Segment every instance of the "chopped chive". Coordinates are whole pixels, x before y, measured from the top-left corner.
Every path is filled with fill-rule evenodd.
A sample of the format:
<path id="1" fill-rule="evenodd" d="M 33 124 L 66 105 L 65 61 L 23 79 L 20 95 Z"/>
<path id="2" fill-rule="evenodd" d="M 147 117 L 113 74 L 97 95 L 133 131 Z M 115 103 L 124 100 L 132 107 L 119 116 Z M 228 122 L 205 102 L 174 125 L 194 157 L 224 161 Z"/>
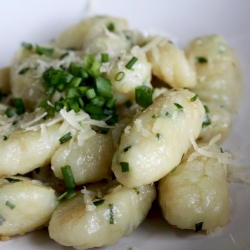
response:
<path id="1" fill-rule="evenodd" d="M 210 112 L 209 108 L 207 107 L 209 106 L 204 105 L 205 112 L 208 113 Z"/>
<path id="2" fill-rule="evenodd" d="M 126 152 L 130 149 L 131 149 L 132 146 L 131 145 L 125 148 L 124 149 L 123 151 Z"/>
<path id="3" fill-rule="evenodd" d="M 209 118 L 207 114 L 205 114 L 204 119 L 202 125 L 202 127 L 205 127 L 211 125 L 210 119 Z"/>
<path id="4" fill-rule="evenodd" d="M 121 71 L 122 72 L 118 72 L 115 76 L 115 81 L 122 81 L 125 76 L 125 73 Z"/>
<path id="5" fill-rule="evenodd" d="M 70 52 L 65 52 L 67 53 L 64 53 L 60 55 L 60 59 L 62 59 L 70 54 L 68 53 Z"/>
<path id="6" fill-rule="evenodd" d="M 72 135 L 71 132 L 69 132 L 63 136 L 59 139 L 60 143 L 60 144 L 64 144 L 65 143 L 71 139 L 72 139 Z"/>
<path id="7" fill-rule="evenodd" d="M 92 203 L 96 206 L 98 206 L 103 204 L 105 200 L 104 199 L 100 199 Z"/>
<path id="8" fill-rule="evenodd" d="M 16 206 L 9 201 L 6 201 L 5 205 L 6 203 L 6 207 L 7 205 L 12 211 L 15 207 Z"/>
<path id="9" fill-rule="evenodd" d="M 91 88 L 86 91 L 86 95 L 87 99 L 91 99 L 95 97 L 96 95 L 94 88 Z"/>
<path id="10" fill-rule="evenodd" d="M 162 139 L 162 135 L 158 133 L 156 135 L 157 140 L 161 140 Z"/>
<path id="11" fill-rule="evenodd" d="M 198 222 L 200 223 L 196 223 L 195 226 L 195 231 L 196 233 L 202 230 L 203 224 L 203 222 Z"/>
<path id="12" fill-rule="evenodd" d="M 113 97 L 111 83 L 109 80 L 99 76 L 98 76 L 94 78 L 96 79 L 95 80 L 96 92 L 97 94 L 104 97 L 105 98 L 111 98 Z"/>
<path id="13" fill-rule="evenodd" d="M 159 118 L 161 116 L 159 114 L 155 114 L 151 117 L 154 118 Z"/>
<path id="14" fill-rule="evenodd" d="M 109 220 L 110 224 L 114 224 L 114 205 L 113 204 L 109 204 L 110 217 Z"/>
<path id="15" fill-rule="evenodd" d="M 22 180 L 8 177 L 4 178 L 6 180 L 9 182 L 13 183 L 16 182 L 21 182 Z"/>
<path id="16" fill-rule="evenodd" d="M 184 109 L 183 108 L 183 106 L 179 105 L 181 104 L 175 103 L 173 104 L 180 110 Z"/>
<path id="17" fill-rule="evenodd" d="M 169 172 L 171 173 L 175 172 L 177 168 L 177 166 L 176 166 Z"/>
<path id="18" fill-rule="evenodd" d="M 224 153 L 223 149 L 221 147 L 220 149 L 221 153 Z"/>
<path id="19" fill-rule="evenodd" d="M 42 47 L 38 45 L 36 45 L 36 53 L 40 55 L 44 55 L 48 57 L 51 57 L 52 53 L 53 55 L 54 49 L 52 48 L 48 48 Z"/>
<path id="20" fill-rule="evenodd" d="M 15 108 L 16 108 L 16 113 L 19 115 L 23 114 L 25 111 L 24 105 L 22 99 L 20 98 L 14 98 L 13 100 Z"/>
<path id="21" fill-rule="evenodd" d="M 5 141 L 8 139 L 7 136 L 4 135 L 3 138 L 4 142 Z"/>
<path id="22" fill-rule="evenodd" d="M 199 97 L 199 95 L 197 94 L 189 100 L 192 102 L 196 101 Z"/>
<path id="23" fill-rule="evenodd" d="M 89 74 L 93 77 L 96 77 L 100 75 L 100 73 L 101 63 L 92 55 L 86 55 L 84 58 L 84 68 L 87 72 Z"/>
<path id="24" fill-rule="evenodd" d="M 127 162 L 120 162 L 120 164 L 122 172 L 129 172 L 129 163 Z"/>
<path id="25" fill-rule="evenodd" d="M 133 188 L 133 190 L 137 193 L 135 194 L 139 195 L 140 191 L 136 188 Z"/>
<path id="26" fill-rule="evenodd" d="M 208 62 L 207 58 L 203 57 L 196 57 L 197 62 L 203 64 L 203 63 L 207 63 Z"/>
<path id="27" fill-rule="evenodd" d="M 12 122 L 12 124 L 13 126 L 17 124 L 19 122 L 16 120 Z"/>
<path id="28" fill-rule="evenodd" d="M 63 109 L 64 106 L 62 102 L 60 101 L 56 101 L 55 104 L 55 109 L 58 113 L 61 109 Z"/>
<path id="29" fill-rule="evenodd" d="M 71 189 L 74 188 L 76 184 L 75 183 L 74 177 L 70 166 L 68 165 L 61 167 L 61 169 L 63 176 L 64 181 L 67 189 Z"/>
<path id="30" fill-rule="evenodd" d="M 109 60 L 109 54 L 105 53 L 102 53 L 101 55 L 101 59 L 102 63 L 108 62 Z"/>
<path id="31" fill-rule="evenodd" d="M 150 88 L 146 86 L 138 86 L 140 87 L 136 87 L 135 90 L 136 103 L 141 106 L 141 107 L 146 108 L 151 105 L 153 101 L 152 102 L 153 89 Z"/>
<path id="32" fill-rule="evenodd" d="M 45 94 L 48 96 L 52 96 L 53 95 L 55 91 L 55 87 L 53 86 L 47 86 L 47 88 L 45 90 Z"/>
<path id="33" fill-rule="evenodd" d="M 23 42 L 21 44 L 22 47 L 28 50 L 32 50 L 33 46 L 31 43 Z"/>
<path id="34" fill-rule="evenodd" d="M 27 67 L 22 69 L 17 73 L 21 75 L 26 73 L 26 72 L 31 68 Z"/>
<path id="35" fill-rule="evenodd" d="M 69 189 L 67 190 L 66 199 L 68 200 L 72 198 L 76 195 L 76 191 L 72 188 L 73 189 Z"/>
<path id="36" fill-rule="evenodd" d="M 111 109 L 112 108 L 114 108 L 115 107 L 116 99 L 114 97 L 110 98 L 106 103 L 106 106 Z"/>
<path id="37" fill-rule="evenodd" d="M 165 115 L 166 116 L 170 117 L 170 113 L 168 112 L 166 112 Z"/>
<path id="38" fill-rule="evenodd" d="M 68 193 L 69 192 L 65 192 L 57 198 L 57 201 L 60 201 L 64 199 Z"/>
<path id="39" fill-rule="evenodd" d="M 105 103 L 105 98 L 104 98 L 100 96 L 97 96 L 95 97 L 90 100 L 90 104 L 91 104 L 98 107 L 103 107 L 103 106 Z"/>
<path id="40" fill-rule="evenodd" d="M 15 115 L 16 114 L 16 110 L 13 108 L 7 108 L 5 111 L 5 115 L 10 118 L 11 117 Z"/>
<path id="41" fill-rule="evenodd" d="M 138 59 L 137 57 L 132 57 L 132 59 L 124 66 L 128 69 L 131 69 L 135 63 Z"/>
<path id="42" fill-rule="evenodd" d="M 40 173 L 40 168 L 39 167 L 35 169 L 35 173 L 38 174 Z"/>
<path id="43" fill-rule="evenodd" d="M 88 103 L 85 107 L 85 111 L 88 113 L 92 113 L 91 114 L 103 116 L 104 114 L 104 112 L 102 108 L 89 104 Z"/>
<path id="44" fill-rule="evenodd" d="M 73 87 L 77 87 L 81 84 L 82 80 L 82 78 L 77 77 L 73 77 L 71 81 L 70 82 L 70 86 Z"/>
<path id="45" fill-rule="evenodd" d="M 114 23 L 110 23 L 107 25 L 107 29 L 110 31 L 114 31 L 115 30 L 115 26 Z"/>
<path id="46" fill-rule="evenodd" d="M 0 225 L 4 224 L 2 223 L 6 221 L 6 220 L 1 214 L 0 216 Z"/>
<path id="47" fill-rule="evenodd" d="M 76 97 L 77 93 L 76 88 L 72 87 L 73 88 L 68 88 L 66 91 L 66 98 L 70 98 L 68 99 Z"/>
<path id="48" fill-rule="evenodd" d="M 130 100 L 127 101 L 123 104 L 128 108 L 132 106 L 132 101 Z"/>

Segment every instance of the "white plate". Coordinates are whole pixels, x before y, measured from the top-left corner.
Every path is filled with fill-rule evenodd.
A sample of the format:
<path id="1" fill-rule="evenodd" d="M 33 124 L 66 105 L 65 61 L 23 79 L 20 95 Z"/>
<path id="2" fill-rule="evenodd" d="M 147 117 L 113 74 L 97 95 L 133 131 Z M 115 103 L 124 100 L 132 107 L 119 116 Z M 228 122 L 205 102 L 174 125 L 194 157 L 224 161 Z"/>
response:
<path id="1" fill-rule="evenodd" d="M 1 0 L 0 7 L 0 30 L 1 34 L 0 45 L 0 67 L 7 66 L 21 41 L 36 43 L 46 42 L 65 28 L 91 14 L 108 14 L 127 18 L 132 28 L 137 28 L 143 31 L 159 31 L 166 34 L 170 34 L 182 48 L 190 40 L 198 36 L 214 33 L 219 33 L 223 35 L 235 51 L 243 69 L 244 77 L 244 90 L 240 108 L 234 122 L 232 133 L 222 148 L 232 150 L 238 157 L 235 164 L 242 166 L 249 166 L 250 158 L 249 150 L 250 146 L 250 120 L 249 116 L 250 76 L 250 0 L 211 0 L 207 1 L 193 0 L 132 0 L 99 0 L 91 1 L 90 10 L 87 1 L 59 0 L 45 0 L 41 1 L 25 0 Z M 173 229 L 161 218 L 160 211 L 156 209 L 151 211 L 145 222 L 127 238 L 123 238 L 116 245 L 105 248 L 107 250 L 126 250 L 133 246 L 141 250 L 150 250 L 155 249 L 160 250 L 201 249 L 205 250 L 216 249 L 235 249 L 239 250 L 250 249 L 250 186 L 242 184 L 231 184 L 231 205 L 232 219 L 230 223 L 221 233 L 211 236 Z M 41 231 L 21 236 L 15 237 L 9 242 L 0 242 L 0 249 L 10 249 L 14 250 L 21 249 L 31 250 L 46 249 L 70 249 L 61 246 L 49 239 L 46 231 Z"/>

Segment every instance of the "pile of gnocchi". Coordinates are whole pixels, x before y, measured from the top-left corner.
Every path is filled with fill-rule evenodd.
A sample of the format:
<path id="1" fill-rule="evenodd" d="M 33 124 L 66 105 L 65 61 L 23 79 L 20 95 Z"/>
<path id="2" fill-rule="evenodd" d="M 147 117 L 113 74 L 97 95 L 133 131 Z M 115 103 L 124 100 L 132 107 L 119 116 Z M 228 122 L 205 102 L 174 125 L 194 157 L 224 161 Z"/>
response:
<path id="1" fill-rule="evenodd" d="M 24 41 L 14 57 L 10 67 L 1 69 L 0 76 L 1 101 L 0 106 L 0 215 L 0 240 L 7 240 L 16 235 L 21 235 L 47 226 L 49 236 L 61 245 L 84 249 L 111 245 L 128 235 L 144 221 L 154 200 L 157 200 L 165 220 L 175 228 L 212 233 L 227 225 L 230 220 L 229 188 L 226 179 L 231 156 L 219 146 L 230 134 L 233 115 L 237 110 L 242 88 L 242 78 L 239 64 L 232 50 L 220 35 L 213 35 L 197 38 L 189 43 L 184 52 L 166 37 L 155 35 L 146 36 L 136 30 L 130 30 L 126 20 L 107 16 L 95 16 L 84 20 L 64 31 L 47 44 L 37 46 Z"/>

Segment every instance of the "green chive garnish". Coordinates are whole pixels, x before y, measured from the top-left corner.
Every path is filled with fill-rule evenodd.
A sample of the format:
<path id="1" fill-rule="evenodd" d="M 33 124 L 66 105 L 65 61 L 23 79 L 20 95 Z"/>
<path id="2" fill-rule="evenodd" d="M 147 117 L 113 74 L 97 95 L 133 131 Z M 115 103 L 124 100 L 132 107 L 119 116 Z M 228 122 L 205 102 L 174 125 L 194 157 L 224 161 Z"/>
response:
<path id="1" fill-rule="evenodd" d="M 4 135 L 3 138 L 4 142 L 5 141 L 8 139 L 7 136 Z"/>
<path id="2" fill-rule="evenodd" d="M 130 100 L 127 101 L 123 104 L 128 108 L 132 106 L 132 101 Z"/>
<path id="3" fill-rule="evenodd" d="M 38 45 L 36 45 L 36 53 L 40 55 L 44 55 L 48 57 L 51 57 L 52 53 L 53 55 L 54 49 L 52 48 L 48 48 L 42 47 Z"/>
<path id="4" fill-rule="evenodd" d="M 133 188 L 133 190 L 137 193 L 135 194 L 139 195 L 140 191 L 136 188 Z"/>
<path id="5" fill-rule="evenodd" d="M 105 53 L 102 53 L 101 55 L 101 59 L 102 63 L 108 62 L 109 60 L 109 54 Z"/>
<path id="6" fill-rule="evenodd" d="M 146 86 L 138 86 L 140 87 L 136 87 L 135 91 L 136 103 L 141 106 L 141 107 L 146 108 L 151 105 L 153 101 L 152 102 L 153 89 L 150 88 Z"/>
<path id="7" fill-rule="evenodd" d="M 63 136 L 59 139 L 60 143 L 60 144 L 64 144 L 65 143 L 71 139 L 72 139 L 72 135 L 71 132 L 69 132 Z"/>
<path id="8" fill-rule="evenodd" d="M 203 64 L 203 63 L 207 63 L 209 61 L 204 57 L 196 57 L 197 62 Z"/>
<path id="9" fill-rule="evenodd" d="M 177 168 L 177 166 L 173 168 L 170 172 L 171 173 L 175 172 Z"/>
<path id="10" fill-rule="evenodd" d="M 107 25 L 107 29 L 110 31 L 114 31 L 115 30 L 115 26 L 114 23 L 110 23 Z"/>
<path id="11" fill-rule="evenodd" d="M 162 139 L 162 135 L 158 133 L 156 135 L 157 140 L 161 140 Z"/>
<path id="12" fill-rule="evenodd" d="M 210 112 L 209 108 L 207 107 L 209 106 L 204 105 L 205 112 L 208 113 Z"/>
<path id="13" fill-rule="evenodd" d="M 21 44 L 22 47 L 28 50 L 32 50 L 33 46 L 31 43 L 23 42 Z"/>
<path id="14" fill-rule="evenodd" d="M 21 75 L 26 73 L 26 72 L 31 68 L 28 67 L 24 68 L 17 73 Z"/>
<path id="15" fill-rule="evenodd" d="M 69 55 L 69 52 L 67 52 L 62 54 L 61 54 L 60 58 L 61 60 L 65 57 Z"/>
<path id="16" fill-rule="evenodd" d="M 75 183 L 74 177 L 70 166 L 68 165 L 61 167 L 61 169 L 63 176 L 64 181 L 67 189 L 71 189 L 74 188 L 76 184 Z"/>
<path id="17" fill-rule="evenodd" d="M 113 204 L 109 204 L 110 218 L 109 222 L 110 220 L 110 224 L 114 224 L 114 205 Z"/>
<path id="18" fill-rule="evenodd" d="M 211 122 L 207 114 L 205 114 L 204 119 L 202 125 L 202 127 L 205 127 L 211 125 Z"/>
<path id="19" fill-rule="evenodd" d="M 23 114 L 25 111 L 24 105 L 22 99 L 20 98 L 14 98 L 13 100 L 15 108 L 16 108 L 16 113 L 19 115 Z"/>
<path id="20" fill-rule="evenodd" d="M 115 81 L 122 81 L 125 75 L 125 73 L 123 72 L 118 72 L 115 76 Z"/>
<path id="21" fill-rule="evenodd" d="M 127 162 L 120 162 L 120 164 L 122 172 L 129 172 L 129 163 Z"/>
<path id="22" fill-rule="evenodd" d="M 6 222 L 6 220 L 1 214 L 0 217 L 0 225 L 2 225 L 5 220 Z"/>
<path id="23" fill-rule="evenodd" d="M 105 200 L 104 199 L 100 199 L 98 200 L 93 202 L 94 205 L 97 206 L 102 205 L 103 204 Z"/>
<path id="24" fill-rule="evenodd" d="M 184 109 L 183 108 L 180 104 L 176 103 L 173 104 L 180 110 Z"/>
<path id="25" fill-rule="evenodd" d="M 203 224 L 203 222 L 198 222 L 200 223 L 196 223 L 195 226 L 195 231 L 196 233 L 202 230 Z"/>
<path id="26" fill-rule="evenodd" d="M 196 101 L 199 97 L 199 95 L 197 94 L 189 100 L 192 102 Z"/>
<path id="27" fill-rule="evenodd" d="M 5 115 L 10 118 L 11 117 L 15 115 L 16 114 L 16 110 L 13 108 L 7 108 L 5 111 Z"/>
<path id="28" fill-rule="evenodd" d="M 23 180 L 11 178 L 9 177 L 8 177 L 4 178 L 4 179 L 12 183 L 16 182 L 20 182 Z"/>
<path id="29" fill-rule="evenodd" d="M 131 149 L 132 146 L 129 146 L 123 149 L 125 150 L 122 151 L 126 152 L 130 149 Z"/>
<path id="30" fill-rule="evenodd" d="M 16 206 L 9 201 L 6 201 L 5 205 L 6 203 L 6 207 L 7 205 L 12 211 L 15 207 Z"/>
<path id="31" fill-rule="evenodd" d="M 159 114 L 155 114 L 151 117 L 154 118 L 159 118 L 161 116 Z"/>
<path id="32" fill-rule="evenodd" d="M 131 69 L 135 63 L 138 59 L 137 57 L 132 57 L 132 59 L 124 66 L 128 69 Z"/>

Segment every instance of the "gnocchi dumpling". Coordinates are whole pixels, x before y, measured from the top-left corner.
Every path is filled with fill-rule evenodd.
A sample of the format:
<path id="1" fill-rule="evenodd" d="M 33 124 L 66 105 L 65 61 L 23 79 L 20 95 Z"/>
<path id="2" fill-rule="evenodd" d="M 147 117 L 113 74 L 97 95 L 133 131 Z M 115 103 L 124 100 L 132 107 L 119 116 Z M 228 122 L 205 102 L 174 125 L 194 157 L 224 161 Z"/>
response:
<path id="1" fill-rule="evenodd" d="M 151 83 L 151 64 L 147 60 L 145 53 L 136 45 L 128 54 L 124 51 L 121 55 L 120 59 L 118 61 L 114 61 L 110 66 L 110 70 L 106 70 L 105 76 L 111 81 L 114 96 L 115 96 L 117 105 L 122 104 L 129 100 L 134 101 L 135 99 L 135 88 L 143 85 L 152 88 Z M 131 69 L 125 66 L 134 58 L 138 59 L 133 65 Z"/>
<path id="2" fill-rule="evenodd" d="M 194 100 L 195 94 L 185 89 L 177 89 L 179 90 L 168 91 L 162 96 L 156 99 L 155 102 L 146 109 L 125 128 L 119 146 L 114 155 L 112 165 L 112 169 L 118 181 L 124 185 L 131 188 L 151 183 L 157 181 L 168 173 L 180 162 L 182 157 L 187 151 L 191 144 L 190 137 L 197 138 L 200 132 L 204 115 L 204 107 L 198 98 Z"/>
<path id="3" fill-rule="evenodd" d="M 5 237 L 24 234 L 35 230 L 39 228 L 49 221 L 52 213 L 58 204 L 56 195 L 53 189 L 45 186 L 39 181 L 19 176 L 11 176 L 4 179 L 0 179 L 0 238 Z"/>
<path id="4" fill-rule="evenodd" d="M 180 87 L 193 88 L 196 84 L 196 74 L 192 67 L 190 63 L 186 58 L 184 52 L 175 45 L 171 43 L 168 39 L 160 37 L 156 37 L 150 42 L 153 43 L 157 40 L 158 43 L 148 48 L 145 45 L 145 50 L 147 50 L 147 57 L 149 61 L 152 65 L 153 74 L 166 83 L 175 88 L 182 88 Z"/>
<path id="5" fill-rule="evenodd" d="M 226 178 L 227 174 L 225 162 L 227 164 L 230 156 L 228 153 L 222 153 L 220 148 L 216 144 L 212 143 L 210 144 L 199 144 L 196 150 L 192 149 L 191 148 L 183 160 L 174 170 L 159 181 L 158 190 L 159 188 L 159 202 L 164 218 L 172 225 L 176 226 L 181 229 L 202 230 L 213 230 L 216 228 L 226 226 L 230 219 L 230 212 L 229 189 Z"/>
<path id="6" fill-rule="evenodd" d="M 111 166 L 112 158 L 114 150 L 114 146 L 111 133 L 106 134 L 96 134 L 90 138 L 86 140 L 82 146 L 79 146 L 77 140 L 71 141 L 64 144 L 60 146 L 52 157 L 51 161 L 52 169 L 58 178 L 63 179 L 63 176 L 61 171 L 61 167 L 66 165 L 70 165 L 76 184 L 78 185 L 93 182 L 99 181 L 109 176 L 111 170 Z"/>
<path id="7" fill-rule="evenodd" d="M 192 91 L 193 91 L 199 95 L 202 101 L 212 102 L 216 103 L 233 114 L 237 109 L 242 89 L 242 76 L 239 64 L 233 52 L 224 39 L 224 38 L 219 35 L 212 35 L 210 36 L 201 37 L 192 41 L 188 46 L 186 50 L 186 56 L 196 71 L 198 84 Z"/>
<path id="8" fill-rule="evenodd" d="M 118 184 L 117 184 L 108 189 L 107 193 L 100 199 L 95 199 L 93 202 L 94 209 L 87 210 L 85 201 L 82 193 L 79 192 L 73 199 L 61 202 L 52 215 L 49 225 L 49 234 L 52 239 L 65 246 L 72 246 L 77 249 L 84 249 L 96 247 L 104 247 L 115 243 L 121 238 L 130 234 L 145 218 L 149 210 L 156 195 L 154 184 L 140 187 L 136 189 L 131 189 Z"/>

